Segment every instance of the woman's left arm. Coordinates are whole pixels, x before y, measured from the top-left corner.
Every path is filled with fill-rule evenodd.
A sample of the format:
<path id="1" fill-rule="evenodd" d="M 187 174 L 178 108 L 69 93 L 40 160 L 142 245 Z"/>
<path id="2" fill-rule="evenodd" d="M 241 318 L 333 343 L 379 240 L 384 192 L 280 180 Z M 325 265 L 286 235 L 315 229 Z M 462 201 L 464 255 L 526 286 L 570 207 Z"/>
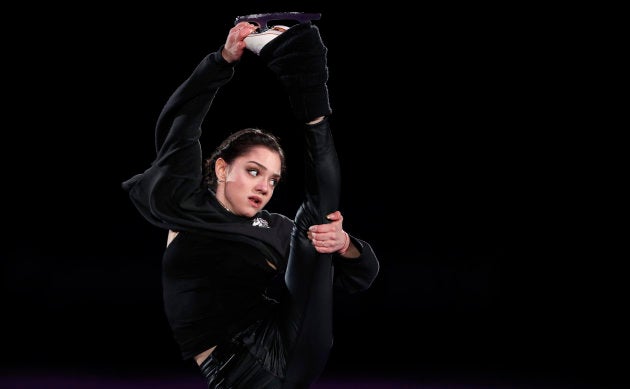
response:
<path id="1" fill-rule="evenodd" d="M 311 226 L 308 232 L 308 236 L 316 250 L 320 253 L 333 253 L 335 270 L 334 281 L 335 286 L 351 293 L 357 292 L 368 289 L 376 278 L 380 268 L 379 262 L 370 244 L 349 234 L 343 230 L 343 217 L 339 211 L 335 211 L 327 216 L 331 223 Z"/>

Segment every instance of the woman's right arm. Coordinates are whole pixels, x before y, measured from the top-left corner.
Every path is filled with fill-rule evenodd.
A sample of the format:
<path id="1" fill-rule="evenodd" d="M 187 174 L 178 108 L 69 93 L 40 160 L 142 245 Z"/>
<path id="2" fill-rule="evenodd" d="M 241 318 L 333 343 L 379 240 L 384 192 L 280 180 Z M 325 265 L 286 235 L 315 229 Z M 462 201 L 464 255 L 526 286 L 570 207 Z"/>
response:
<path id="1" fill-rule="evenodd" d="M 202 164 L 201 148 L 199 142 L 201 134 L 201 125 L 219 88 L 228 82 L 234 74 L 234 66 L 241 58 L 245 49 L 244 38 L 255 30 L 255 26 L 245 22 L 241 22 L 233 27 L 228 34 L 225 42 L 219 50 L 206 56 L 196 68 L 187 80 L 182 83 L 170 97 L 159 116 L 156 127 L 156 140 L 157 163 L 169 163 L 181 168 L 188 168 Z M 202 171 L 195 170 L 195 178 L 201 178 Z"/>
<path id="2" fill-rule="evenodd" d="M 173 93 L 164 106 L 157 120 L 155 131 L 155 144 L 157 156 L 154 165 L 163 166 L 169 166 L 174 174 L 184 174 L 195 180 L 200 180 L 202 176 L 201 168 L 202 162 L 201 146 L 199 140 L 201 136 L 201 126 L 208 112 L 214 98 L 220 87 L 227 83 L 232 77 L 234 73 L 234 63 L 227 63 L 221 53 L 221 49 L 206 56 L 198 65 L 193 72 Z"/>
<path id="3" fill-rule="evenodd" d="M 201 145 L 199 141 L 201 134 L 201 126 L 220 87 L 226 84 L 234 75 L 234 67 L 242 55 L 244 48 L 243 38 L 254 30 L 242 25 L 238 25 L 231 29 L 225 42 L 219 50 L 208 55 L 200 62 L 189 77 L 177 88 L 164 105 L 156 123 L 155 136 L 156 157 L 150 168 L 123 183 L 123 189 L 129 191 L 131 200 L 145 218 L 157 225 L 170 227 L 179 220 L 190 218 L 190 212 L 204 211 L 194 199 L 203 179 L 203 166 Z"/>

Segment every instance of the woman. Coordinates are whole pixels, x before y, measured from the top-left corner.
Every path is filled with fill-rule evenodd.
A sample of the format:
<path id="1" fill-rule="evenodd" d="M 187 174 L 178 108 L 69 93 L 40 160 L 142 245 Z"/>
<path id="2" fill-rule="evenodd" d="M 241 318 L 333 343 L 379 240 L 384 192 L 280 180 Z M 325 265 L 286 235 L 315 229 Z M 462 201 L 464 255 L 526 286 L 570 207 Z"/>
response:
<path id="1" fill-rule="evenodd" d="M 203 164 L 200 143 L 201 125 L 218 90 L 231 79 L 247 45 L 255 40 L 256 25 L 241 21 L 230 30 L 225 42 L 216 52 L 209 54 L 171 96 L 159 116 L 156 127 L 156 158 L 149 169 L 125 182 L 123 186 L 142 215 L 154 225 L 169 230 L 163 261 L 163 293 L 165 312 L 184 359 L 195 359 L 211 388 L 306 388 L 317 379 L 325 366 L 332 343 L 332 318 L 333 288 L 338 287 L 350 293 L 367 290 L 377 275 L 380 266 L 370 245 L 342 230 L 343 217 L 338 210 L 340 182 L 338 160 L 330 130 L 326 51 L 317 27 L 307 20 L 287 29 L 255 52 L 277 76 L 287 91 L 295 117 L 304 123 L 305 155 L 305 198 L 294 219 L 264 210 L 285 170 L 284 154 L 275 136 L 259 129 L 244 129 L 229 136 Z"/>

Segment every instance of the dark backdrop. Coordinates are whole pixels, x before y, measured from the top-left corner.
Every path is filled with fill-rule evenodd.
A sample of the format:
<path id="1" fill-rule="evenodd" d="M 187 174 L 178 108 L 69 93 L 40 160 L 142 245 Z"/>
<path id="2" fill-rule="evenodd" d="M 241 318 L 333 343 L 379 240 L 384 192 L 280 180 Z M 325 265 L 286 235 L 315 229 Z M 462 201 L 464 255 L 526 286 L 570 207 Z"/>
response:
<path id="1" fill-rule="evenodd" d="M 564 154 L 567 145 L 553 135 L 556 122 L 544 119 L 553 108 L 546 69 L 553 51 L 537 48 L 541 32 L 526 10 L 421 6 L 419 10 L 393 4 L 339 11 L 334 3 L 249 2 L 212 9 L 181 6 L 139 10 L 103 4 L 69 17 L 63 8 L 18 12 L 29 40 L 10 39 L 6 64 L 9 110 L 3 133 L 6 217 L 2 261 L 2 365 L 5 372 L 73 371 L 106 374 L 197 374 L 192 366 L 180 360 L 161 308 L 160 262 L 166 234 L 143 221 L 119 186 L 122 181 L 147 168 L 153 157 L 153 126 L 164 101 L 204 55 L 221 45 L 236 15 L 281 10 L 323 12 L 318 25 L 329 49 L 330 85 L 334 130 L 343 170 L 342 208 L 346 229 L 372 243 L 381 263 L 381 273 L 371 289 L 357 296 L 339 296 L 335 306 L 336 342 L 326 374 L 451 380 L 470 383 L 480 379 L 520 383 L 605 385 L 620 382 L 622 362 L 613 351 L 626 352 L 627 340 L 620 316 L 624 306 L 618 274 L 601 247 L 593 249 L 593 237 L 576 234 L 580 214 L 575 213 L 563 185 L 572 172 Z M 301 191 L 301 144 L 285 99 L 274 79 L 253 54 L 245 56 L 233 81 L 221 90 L 209 114 L 215 132 L 203 135 L 206 152 L 228 133 L 245 126 L 259 126 L 277 131 L 288 153 L 289 174 L 267 209 L 293 215 Z"/>

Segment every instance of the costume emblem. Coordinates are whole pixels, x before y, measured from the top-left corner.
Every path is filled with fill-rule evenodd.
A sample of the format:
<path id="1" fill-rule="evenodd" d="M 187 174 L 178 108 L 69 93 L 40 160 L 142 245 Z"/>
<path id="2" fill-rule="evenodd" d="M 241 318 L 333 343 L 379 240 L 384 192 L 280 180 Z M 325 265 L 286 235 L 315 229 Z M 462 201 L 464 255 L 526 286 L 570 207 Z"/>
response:
<path id="1" fill-rule="evenodd" d="M 260 218 L 255 218 L 252 223 L 252 226 L 265 228 L 269 228 L 269 226 L 267 220 Z"/>

